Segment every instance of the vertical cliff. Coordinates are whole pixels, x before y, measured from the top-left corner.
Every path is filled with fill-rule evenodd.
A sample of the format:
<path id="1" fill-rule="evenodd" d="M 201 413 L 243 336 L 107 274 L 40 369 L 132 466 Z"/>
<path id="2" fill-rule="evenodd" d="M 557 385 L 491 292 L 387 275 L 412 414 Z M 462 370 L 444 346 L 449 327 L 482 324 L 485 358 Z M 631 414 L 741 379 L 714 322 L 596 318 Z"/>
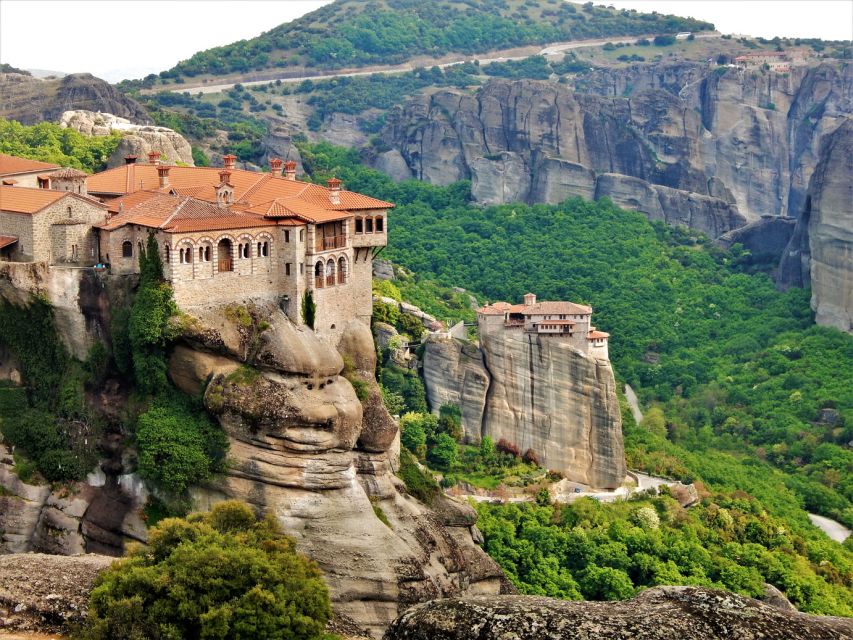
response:
<path id="1" fill-rule="evenodd" d="M 424 358 L 424 379 L 431 405 L 435 407 L 447 402 L 459 403 L 466 438 L 476 441 L 486 435 L 497 441 L 503 438 L 518 446 L 521 452 L 532 449 L 545 467 L 564 473 L 569 479 L 596 487 L 617 487 L 623 482 L 626 473 L 619 406 L 610 362 L 585 355 L 557 338 L 526 333 L 521 330 L 488 332 L 481 329 L 480 348 L 447 338 L 433 338 L 427 343 Z"/>

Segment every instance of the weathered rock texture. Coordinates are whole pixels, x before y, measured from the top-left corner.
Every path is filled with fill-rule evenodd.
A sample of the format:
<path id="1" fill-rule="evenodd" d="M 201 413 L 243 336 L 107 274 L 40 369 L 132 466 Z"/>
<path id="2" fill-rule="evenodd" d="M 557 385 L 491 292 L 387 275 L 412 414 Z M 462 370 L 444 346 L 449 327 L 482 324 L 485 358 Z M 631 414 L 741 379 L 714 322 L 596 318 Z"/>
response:
<path id="1" fill-rule="evenodd" d="M 809 192 L 810 196 L 806 206 L 810 209 L 808 220 L 808 236 L 810 260 L 809 267 L 812 291 L 811 305 L 816 314 L 816 323 L 836 327 L 848 332 L 853 330 L 853 120 L 848 120 L 830 136 L 821 155 L 821 160 L 812 176 Z"/>
<path id="2" fill-rule="evenodd" d="M 122 139 L 108 160 L 108 168 L 124 164 L 126 155 L 135 155 L 142 161 L 146 161 L 148 153 L 153 151 L 161 153 L 161 161 L 168 164 L 182 163 L 193 166 L 192 150 L 188 141 L 180 134 L 169 128 L 151 125 L 134 124 L 130 120 L 108 113 L 83 110 L 64 111 L 59 123 L 63 128 L 71 128 L 87 136 L 107 136 L 115 132 L 122 134 Z"/>
<path id="3" fill-rule="evenodd" d="M 89 592 L 97 575 L 109 566 L 114 558 L 92 554 L 72 557 L 38 554 L 0 555 L 0 637 L 5 637 L 6 633 L 15 631 L 28 632 L 55 633 L 68 631 L 69 627 L 84 621 L 87 612 Z"/>
<path id="4" fill-rule="evenodd" d="M 837 128 L 853 107 L 853 67 L 825 62 L 815 66 L 793 68 L 789 74 L 731 70 L 721 72 L 692 63 L 641 65 L 625 70 L 601 70 L 584 77 L 576 90 L 551 82 L 491 80 L 472 96 L 452 89 L 417 97 L 390 113 L 381 139 L 395 150 L 378 157 L 375 165 L 394 169 L 394 178 L 402 178 L 396 153 L 401 155 L 413 177 L 440 184 L 471 178 L 474 197 L 487 204 L 514 200 L 556 203 L 572 196 L 595 198 L 608 196 L 621 206 L 637 209 L 651 218 L 694 227 L 715 237 L 764 215 L 797 216 L 802 209 L 809 178 L 817 163 L 822 139 Z"/>
<path id="5" fill-rule="evenodd" d="M 385 640 L 619 640 L 803 640 L 841 640 L 853 637 L 853 620 L 807 615 L 778 609 L 751 599 L 716 590 L 696 587 L 654 587 L 629 600 L 621 602 L 570 602 L 541 597 L 515 596 L 484 596 L 438 600 L 411 608 L 390 627 L 385 636 Z"/>
<path id="6" fill-rule="evenodd" d="M 275 515 L 302 550 L 319 563 L 332 592 L 334 609 L 378 635 L 410 604 L 451 594 L 500 592 L 504 581 L 500 569 L 471 539 L 475 516 L 467 505 L 440 501 L 435 512 L 406 494 L 403 484 L 392 474 L 393 448 L 398 428 L 384 408 L 373 376 L 375 351 L 369 329 L 356 321 L 347 326 L 337 347 L 368 385 L 368 397 L 360 403 L 350 383 L 340 375 L 344 362 L 339 352 L 305 328 L 295 327 L 279 309 L 270 307 L 249 307 L 253 326 L 230 327 L 229 313 L 214 308 L 188 323 L 183 345 L 176 350 L 170 363 L 170 376 L 184 389 L 204 390 L 204 404 L 223 426 L 230 438 L 229 469 L 220 481 L 194 491 L 196 505 L 201 508 L 221 499 L 236 497 Z M 381 509 L 391 526 L 379 520 L 373 508 Z"/>
<path id="7" fill-rule="evenodd" d="M 433 337 L 427 342 L 424 357 L 424 379 L 431 407 L 453 402 L 461 408 L 464 437 L 475 442 L 488 435 L 495 441 L 504 439 L 516 445 L 522 453 L 531 448 L 543 466 L 564 473 L 569 479 L 596 487 L 619 487 L 624 480 L 626 472 L 620 414 L 612 368 L 608 361 L 586 356 L 567 344 L 518 331 L 492 334 L 481 329 L 480 347 L 446 337 Z"/>
<path id="8" fill-rule="evenodd" d="M 121 93 L 106 82 L 87 73 L 72 74 L 59 79 L 40 79 L 30 76 L 13 73 L 0 73 L 0 94 L 3 98 L 0 108 L 0 117 L 16 120 L 29 125 L 45 121 L 57 121 L 65 111 L 80 109 L 94 111 L 102 111 L 137 122 L 144 122 L 148 120 L 148 115 L 144 108 L 132 99 Z"/>

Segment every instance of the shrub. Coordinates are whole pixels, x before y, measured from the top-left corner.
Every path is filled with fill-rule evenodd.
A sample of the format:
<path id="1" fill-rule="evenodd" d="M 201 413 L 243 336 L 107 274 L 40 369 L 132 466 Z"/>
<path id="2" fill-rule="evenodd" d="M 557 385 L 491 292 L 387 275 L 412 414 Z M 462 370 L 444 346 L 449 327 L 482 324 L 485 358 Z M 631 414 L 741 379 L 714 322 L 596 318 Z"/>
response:
<path id="1" fill-rule="evenodd" d="M 538 456 L 536 452 L 532 448 L 528 448 L 523 454 L 522 459 L 524 462 L 538 466 L 540 466 L 540 461 Z"/>
<path id="2" fill-rule="evenodd" d="M 399 476 L 403 481 L 409 494 L 427 505 L 432 505 L 441 492 L 433 476 L 425 469 L 420 466 L 413 454 L 405 450 L 401 450 Z"/>
<path id="3" fill-rule="evenodd" d="M 115 563 L 98 578 L 91 594 L 88 620 L 79 636 L 81 640 L 109 640 L 117 638 L 205 638 L 227 640 L 265 638 L 320 639 L 331 612 L 328 590 L 315 563 L 295 553 L 295 543 L 282 533 L 273 518 L 258 520 L 248 506 L 234 501 L 217 504 L 209 514 L 196 514 L 186 519 L 166 519 L 151 530 L 148 547 L 135 546 L 126 558 Z"/>
<path id="4" fill-rule="evenodd" d="M 656 46 L 669 46 L 675 44 L 676 40 L 674 36 L 668 35 L 659 35 L 654 38 L 653 43 Z"/>
<path id="5" fill-rule="evenodd" d="M 458 448 L 455 440 L 448 433 L 440 433 L 437 437 L 435 443 L 429 450 L 429 460 L 442 469 L 448 469 L 454 465 L 458 460 Z"/>
<path id="6" fill-rule="evenodd" d="M 427 437 L 424 425 L 423 414 L 413 412 L 409 412 L 402 416 L 400 421 L 401 439 L 401 444 L 420 459 L 424 459 L 426 452 L 426 443 Z"/>
<path id="7" fill-rule="evenodd" d="M 303 296 L 301 308 L 303 323 L 313 329 L 315 324 L 316 316 L 316 304 L 313 298 L 313 294 L 311 290 L 306 290 Z"/>
<path id="8" fill-rule="evenodd" d="M 496 445 L 497 451 L 508 454 L 512 456 L 517 458 L 521 455 L 518 446 L 515 444 L 510 442 L 504 438 L 500 438 Z"/>

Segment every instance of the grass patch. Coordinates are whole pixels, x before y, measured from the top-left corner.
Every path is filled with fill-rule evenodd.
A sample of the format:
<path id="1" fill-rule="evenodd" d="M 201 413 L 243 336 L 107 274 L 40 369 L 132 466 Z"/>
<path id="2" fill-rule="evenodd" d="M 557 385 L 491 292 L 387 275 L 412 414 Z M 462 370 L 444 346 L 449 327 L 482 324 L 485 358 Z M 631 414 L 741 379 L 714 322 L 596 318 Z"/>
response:
<path id="1" fill-rule="evenodd" d="M 374 496 L 370 496 L 369 499 L 374 513 L 379 520 L 389 528 L 393 528 L 391 524 L 386 515 L 378 503 L 379 503 L 379 499 Z"/>
<path id="2" fill-rule="evenodd" d="M 400 468 L 398 475 L 403 481 L 409 494 L 428 505 L 432 505 L 441 492 L 439 487 L 431 473 L 419 465 L 415 457 L 408 450 L 402 449 L 400 455 Z"/>

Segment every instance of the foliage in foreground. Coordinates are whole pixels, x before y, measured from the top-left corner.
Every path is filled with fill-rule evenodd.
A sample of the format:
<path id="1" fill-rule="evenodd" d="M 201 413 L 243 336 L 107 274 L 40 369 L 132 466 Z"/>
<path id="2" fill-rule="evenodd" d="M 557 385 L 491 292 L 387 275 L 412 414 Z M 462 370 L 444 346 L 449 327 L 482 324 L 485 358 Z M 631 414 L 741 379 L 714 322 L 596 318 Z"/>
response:
<path id="1" fill-rule="evenodd" d="M 308 640 L 320 638 L 331 613 L 328 591 L 315 564 L 296 553 L 294 542 L 282 533 L 273 518 L 258 520 L 248 506 L 234 501 L 217 504 L 208 514 L 193 514 L 185 519 L 167 519 L 151 530 L 148 547 L 134 547 L 126 558 L 115 563 L 99 577 L 90 597 L 89 618 L 83 630 L 76 637 L 80 640 L 114 640 L 119 638 L 242 640 L 262 638 L 285 640 Z"/>
<path id="2" fill-rule="evenodd" d="M 119 144 L 122 135 L 117 133 L 109 136 L 95 137 L 86 136 L 70 128 L 63 128 L 56 124 L 46 122 L 27 126 L 16 121 L 0 118 L 0 153 L 81 169 L 90 173 L 103 170 L 110 156 Z"/>

